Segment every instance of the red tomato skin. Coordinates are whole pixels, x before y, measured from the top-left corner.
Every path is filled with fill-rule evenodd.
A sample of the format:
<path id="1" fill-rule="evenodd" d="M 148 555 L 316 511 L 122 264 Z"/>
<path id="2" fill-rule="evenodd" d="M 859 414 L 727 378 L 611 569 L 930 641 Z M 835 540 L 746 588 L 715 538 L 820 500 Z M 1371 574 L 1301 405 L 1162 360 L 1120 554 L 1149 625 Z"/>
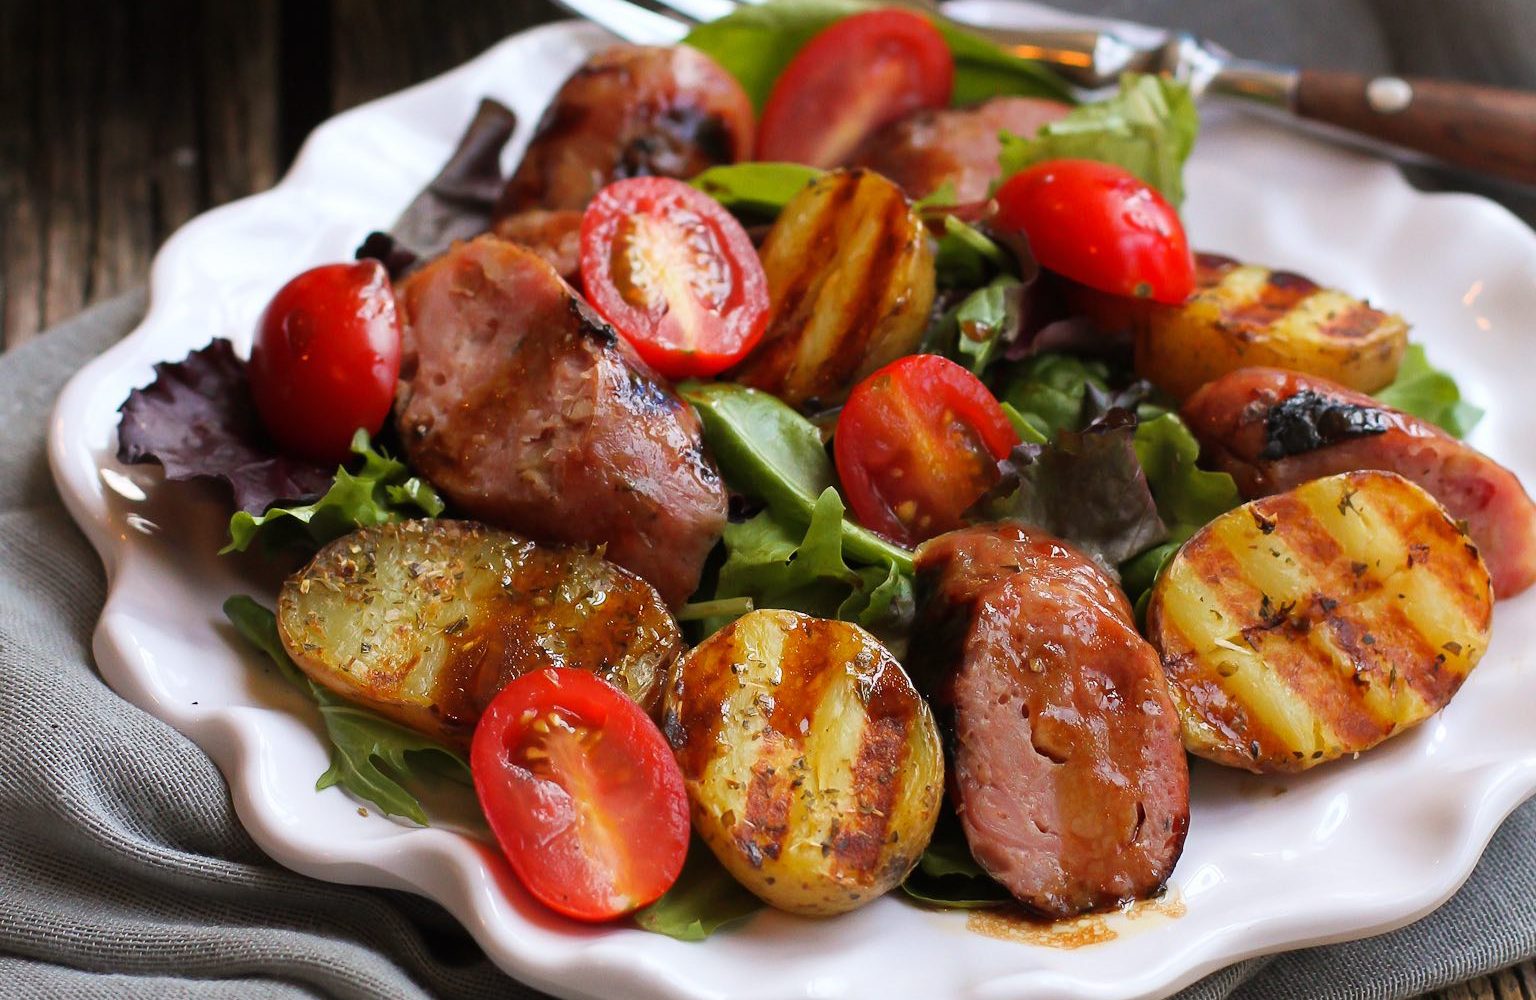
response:
<path id="1" fill-rule="evenodd" d="M 1040 265 L 1095 289 L 1117 295 L 1149 298 L 1168 305 L 1183 302 L 1194 290 L 1195 270 L 1186 234 L 1176 211 L 1157 190 L 1119 166 L 1087 160 L 1054 160 L 1034 165 L 1006 180 L 995 193 L 999 207 L 996 225 L 1025 234 Z"/>
<path id="2" fill-rule="evenodd" d="M 616 688 L 585 670 L 543 669 L 519 677 L 500 691 L 485 710 L 476 728 L 470 754 L 472 778 L 488 823 L 515 874 L 533 896 L 562 915 L 586 922 L 608 921 L 649 904 L 671 887 L 680 873 L 689 842 L 689 807 L 683 775 L 662 733 L 641 707 Z M 599 738 L 572 751 L 584 763 L 603 759 L 625 774 L 611 774 L 620 784 L 606 790 L 608 801 L 581 802 L 557 778 L 573 776 L 536 774 L 529 766 L 527 741 L 540 742 L 538 727 L 554 714 L 569 724 L 599 733 Z M 614 841 L 633 851 L 620 861 L 628 866 L 620 873 L 597 862 L 581 835 L 602 825 L 605 818 L 614 823 Z M 600 781 L 603 775 L 580 777 Z"/>
<path id="3" fill-rule="evenodd" d="M 260 317 L 248 368 L 251 392 L 263 424 L 282 451 L 319 462 L 342 462 L 350 456 L 350 442 L 359 427 L 375 435 L 383 425 L 392 406 L 401 363 L 401 322 L 388 273 L 377 260 L 322 265 L 298 275 L 279 290 Z"/>
<path id="4" fill-rule="evenodd" d="M 742 225 L 713 199 L 682 181 L 658 176 L 620 180 L 602 189 L 583 213 L 580 236 L 581 286 L 592 305 L 657 373 L 671 379 L 714 376 L 748 355 L 766 330 L 769 307 L 767 277 L 755 248 Z M 675 237 L 677 246 L 671 260 L 700 268 L 689 273 L 709 281 L 708 267 L 716 267 L 711 288 L 728 287 L 718 303 L 703 302 L 691 291 L 692 304 L 666 299 L 666 309 L 644 309 L 625 297 L 614 271 L 616 242 L 633 233 L 636 222 L 656 227 L 662 237 Z M 708 248 L 698 253 L 684 245 L 677 226 L 690 226 L 689 244 L 708 243 Z"/>
<path id="5" fill-rule="evenodd" d="M 880 127 L 919 109 L 946 107 L 954 90 L 954 59 L 941 32 L 923 15 L 900 9 L 881 9 L 858 14 L 837 21 L 812 38 L 781 73 L 769 95 L 758 127 L 757 160 L 797 162 L 819 167 L 839 166 L 854 152 L 863 138 Z"/>
<path id="6" fill-rule="evenodd" d="M 833 443 L 835 465 L 851 510 L 862 525 L 909 546 L 961 526 L 960 517 L 996 479 L 996 462 L 1007 456 L 1020 440 L 1000 405 L 981 381 L 963 367 L 938 355 L 922 354 L 903 357 L 874 372 L 853 389 L 841 413 Z M 896 515 L 892 501 L 904 489 L 927 494 L 931 527 L 920 531 Z M 948 454 L 928 455 L 919 461 L 912 449 L 924 450 L 926 443 L 915 440 L 920 435 L 942 448 L 946 431 L 953 443 L 956 422 L 964 427 L 983 452 L 949 450 Z M 958 478 L 944 474 L 963 461 L 973 465 L 969 475 L 962 469 Z M 888 470 L 899 465 L 899 483 Z M 942 424 L 940 414 L 950 417 L 950 424 Z M 914 415 L 920 427 L 908 423 Z M 935 488 L 922 491 L 925 482 Z"/>

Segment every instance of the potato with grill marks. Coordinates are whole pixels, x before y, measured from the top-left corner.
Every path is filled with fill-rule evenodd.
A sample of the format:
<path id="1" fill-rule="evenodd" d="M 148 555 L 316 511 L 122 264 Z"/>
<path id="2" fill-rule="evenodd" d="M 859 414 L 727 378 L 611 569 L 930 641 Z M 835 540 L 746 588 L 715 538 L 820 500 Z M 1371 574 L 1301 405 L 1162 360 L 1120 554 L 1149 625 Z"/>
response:
<path id="1" fill-rule="evenodd" d="M 927 325 L 935 293 L 934 254 L 921 220 L 896 184 L 868 170 L 839 170 L 824 175 L 787 203 L 760 250 L 771 296 L 767 330 L 758 347 L 732 373 L 737 381 L 771 392 L 792 405 L 810 408 L 840 402 L 859 379 L 917 347 Z"/>
<path id="2" fill-rule="evenodd" d="M 772 906 L 802 915 L 827 916 L 861 907 L 897 885 L 917 862 L 933 832 L 944 790 L 944 759 L 934 718 L 899 664 L 872 636 L 854 624 L 813 618 L 794 611 L 758 610 L 724 628 L 679 661 L 665 695 L 663 728 L 681 765 L 689 793 L 695 829 L 733 876 Z"/>
<path id="3" fill-rule="evenodd" d="M 1129 301 L 1084 289 L 1072 291 L 1079 306 L 1106 328 L 1131 328 L 1134 334 L 1134 366 L 1137 374 L 1180 400 L 1229 371 L 1251 366 L 1274 366 L 1325 377 L 1362 392 L 1373 392 L 1393 382 L 1407 345 L 1407 325 L 1401 317 L 1383 312 L 1339 291 L 1321 287 L 1304 276 L 1237 262 L 1211 253 L 1197 255 L 1197 288 L 1191 298 L 1178 306 Z"/>
<path id="4" fill-rule="evenodd" d="M 1147 612 L 1147 633 L 1160 651 L 1189 751 L 1220 763 L 1257 772 L 1292 772 L 1365 750 L 1429 717 L 1448 703 L 1488 645 L 1493 597 L 1490 575 L 1476 547 L 1440 504 L 1421 488 L 1393 473 L 1366 470 L 1327 477 L 1247 504 L 1219 517 L 1187 542 L 1155 586 Z"/>
<path id="5" fill-rule="evenodd" d="M 514 534 L 468 521 L 444 520 L 379 525 L 348 534 L 324 547 L 305 568 L 287 580 L 279 593 L 277 620 L 285 650 L 310 678 L 348 699 L 446 743 L 466 749 L 483 708 L 508 682 L 537 668 L 566 667 L 589 670 L 623 690 L 650 713 L 658 708 L 664 679 L 684 646 L 676 623 L 655 590 L 642 579 L 586 550 L 541 546 Z"/>

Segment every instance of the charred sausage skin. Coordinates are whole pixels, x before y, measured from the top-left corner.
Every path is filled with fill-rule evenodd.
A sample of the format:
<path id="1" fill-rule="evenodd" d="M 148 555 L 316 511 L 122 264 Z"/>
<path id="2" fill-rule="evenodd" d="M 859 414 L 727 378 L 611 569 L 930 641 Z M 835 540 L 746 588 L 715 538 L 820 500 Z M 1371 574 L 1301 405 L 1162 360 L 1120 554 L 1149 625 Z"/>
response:
<path id="1" fill-rule="evenodd" d="M 487 235 L 458 246 L 410 276 L 399 290 L 405 325 L 397 423 L 409 460 L 466 515 L 543 541 L 606 546 L 606 557 L 650 582 L 671 606 L 682 604 L 697 586 L 703 563 L 726 521 L 727 497 L 722 481 L 703 451 L 698 416 L 647 369 L 541 257 L 528 250 Z"/>
<path id="2" fill-rule="evenodd" d="M 1536 507 L 1513 472 L 1430 423 L 1320 377 L 1274 368 L 1251 368 L 1235 371 L 1203 387 L 1184 404 L 1182 415 L 1200 441 L 1204 460 L 1233 476 L 1246 499 L 1284 492 L 1311 480 L 1347 471 L 1378 470 L 1395 472 L 1424 488 L 1467 526 L 1467 532 L 1486 560 L 1498 598 L 1512 597 L 1536 582 Z"/>
<path id="3" fill-rule="evenodd" d="M 596 53 L 565 82 L 542 119 L 519 167 L 504 189 L 494 214 L 497 220 L 528 209 L 582 210 L 601 187 L 622 178 L 655 175 L 687 179 L 711 166 L 749 158 L 755 125 L 751 101 L 734 78 L 704 53 L 686 46 L 660 47 L 616 45 Z"/>
<path id="4" fill-rule="evenodd" d="M 932 688 L 952 726 L 951 792 L 976 862 L 1027 906 L 1051 917 L 1067 917 L 1153 894 L 1167 881 L 1181 852 L 1188 824 L 1188 768 L 1178 722 L 1155 650 L 1137 633 L 1126 597 L 1088 558 L 1055 538 L 1022 526 L 998 524 L 965 529 L 926 542 L 916 556 L 923 613 L 914 634 L 927 639 L 914 652 L 914 669 Z"/>
<path id="5" fill-rule="evenodd" d="M 849 165 L 869 168 L 896 182 L 911 199 L 930 195 L 948 181 L 954 184 L 957 203 L 964 204 L 987 199 L 992 184 L 1000 178 L 1000 131 L 1026 137 L 1033 136 L 1040 127 L 1065 115 L 1071 109 L 1067 104 L 1043 99 L 1006 96 L 992 99 L 974 107 L 955 109 L 922 109 L 880 129 L 865 140 L 850 158 Z"/>

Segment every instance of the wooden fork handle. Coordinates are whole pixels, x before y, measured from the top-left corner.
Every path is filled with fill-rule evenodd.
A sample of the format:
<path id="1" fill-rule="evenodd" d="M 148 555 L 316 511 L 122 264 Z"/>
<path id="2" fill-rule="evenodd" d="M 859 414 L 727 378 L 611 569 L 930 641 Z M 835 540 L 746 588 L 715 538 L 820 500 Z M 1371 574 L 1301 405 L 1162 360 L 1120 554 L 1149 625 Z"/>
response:
<path id="1" fill-rule="evenodd" d="M 1536 186 L 1536 93 L 1448 81 L 1387 76 L 1370 77 L 1342 72 L 1302 70 L 1293 97 L 1294 109 L 1299 116 L 1356 131 L 1372 138 L 1408 148 L 1461 167 Z"/>

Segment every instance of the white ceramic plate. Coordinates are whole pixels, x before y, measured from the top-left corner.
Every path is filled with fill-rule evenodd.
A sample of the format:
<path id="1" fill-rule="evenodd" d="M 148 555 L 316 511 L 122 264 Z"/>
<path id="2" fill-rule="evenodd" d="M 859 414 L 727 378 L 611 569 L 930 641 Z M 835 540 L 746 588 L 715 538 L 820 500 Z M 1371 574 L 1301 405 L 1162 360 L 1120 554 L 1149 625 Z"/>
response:
<path id="1" fill-rule="evenodd" d="M 82 370 L 61 395 L 51 431 L 51 460 L 61 495 L 105 561 L 111 590 L 93 645 L 102 674 L 115 690 L 199 742 L 227 775 L 239 814 L 259 844 L 281 863 L 317 878 L 414 890 L 443 903 L 509 973 L 557 994 L 576 997 L 1122 998 L 1160 996 L 1245 956 L 1382 932 L 1429 912 L 1463 882 L 1498 823 L 1536 788 L 1536 734 L 1528 709 L 1536 698 L 1536 592 L 1498 606 L 1493 645 L 1454 703 L 1439 716 L 1365 757 L 1276 782 L 1197 765 L 1190 839 L 1164 905 L 1086 922 L 1066 938 L 1109 938 L 1086 948 L 978 934 L 963 914 L 925 912 L 891 897 L 839 919 L 812 923 L 771 912 L 702 944 L 686 944 L 623 927 L 582 928 L 551 917 L 529 901 L 469 822 L 418 829 L 368 813 L 339 790 L 312 790 L 327 761 L 313 709 L 235 641 L 219 609 L 230 593 L 274 594 L 278 572 L 254 559 L 216 557 L 225 521 L 214 495 L 191 486 L 162 487 L 156 470 L 115 463 L 116 410 L 131 388 L 149 382 L 152 367 L 226 335 L 243 349 L 263 304 L 287 278 L 306 266 L 348 257 L 364 233 L 390 221 L 437 168 L 482 95 L 496 96 L 521 114 L 518 148 L 559 82 L 605 37 L 592 27 L 561 23 L 513 37 L 451 74 L 335 118 L 316 132 L 278 188 L 206 214 L 176 233 L 155 261 L 151 312 L 135 333 Z M 1536 441 L 1526 428 L 1531 382 L 1527 325 L 1536 312 L 1536 237 L 1512 216 L 1485 200 L 1412 192 L 1389 166 L 1250 121 L 1212 116 L 1188 172 L 1187 222 L 1198 246 L 1316 275 L 1409 316 L 1417 336 L 1489 413 L 1472 440 L 1536 483 Z M 460 799 L 437 806 L 443 816 L 474 812 Z"/>

